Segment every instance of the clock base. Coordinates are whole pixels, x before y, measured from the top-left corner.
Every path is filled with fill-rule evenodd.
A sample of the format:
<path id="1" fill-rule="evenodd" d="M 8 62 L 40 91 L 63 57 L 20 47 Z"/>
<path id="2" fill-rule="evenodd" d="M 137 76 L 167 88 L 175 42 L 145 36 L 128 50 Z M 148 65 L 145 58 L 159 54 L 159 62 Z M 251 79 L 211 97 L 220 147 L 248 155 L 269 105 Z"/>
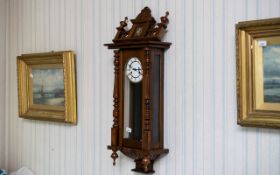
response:
<path id="1" fill-rule="evenodd" d="M 148 174 L 155 173 L 154 168 L 153 170 L 153 165 L 154 161 L 149 162 L 149 163 L 146 167 L 145 164 L 144 162 L 146 162 L 142 160 L 144 159 L 138 159 L 140 160 L 135 160 L 136 165 L 135 169 L 132 169 L 132 171 L 137 172 Z"/>
<path id="2" fill-rule="evenodd" d="M 145 150 L 137 149 L 133 148 L 121 147 L 120 150 L 122 153 L 129 157 L 130 157 L 135 160 L 136 166 L 132 171 L 144 173 L 146 174 L 153 173 L 155 172 L 153 168 L 153 164 L 155 160 L 167 154 L 168 154 L 169 150 L 167 149 L 163 149 Z"/>

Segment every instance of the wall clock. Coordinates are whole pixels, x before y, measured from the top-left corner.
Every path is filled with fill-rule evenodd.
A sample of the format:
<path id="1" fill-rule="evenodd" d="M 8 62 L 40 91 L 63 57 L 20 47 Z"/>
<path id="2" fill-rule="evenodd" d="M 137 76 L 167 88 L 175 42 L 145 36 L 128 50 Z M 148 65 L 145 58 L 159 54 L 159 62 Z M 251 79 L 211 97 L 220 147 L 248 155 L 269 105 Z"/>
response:
<path id="1" fill-rule="evenodd" d="M 110 49 L 114 49 L 115 80 L 113 96 L 114 100 L 113 119 L 113 125 L 111 129 L 111 144 L 107 148 L 113 151 L 112 156 L 115 166 L 115 161 L 118 157 L 117 151 L 120 151 L 127 156 L 135 160 L 136 166 L 133 171 L 145 173 L 154 173 L 153 165 L 154 161 L 163 155 L 167 154 L 169 150 L 164 148 L 164 130 L 163 126 L 164 118 L 163 110 L 164 104 L 164 51 L 170 47 L 171 43 L 161 41 L 166 31 L 167 26 L 169 22 L 168 18 L 168 12 L 161 18 L 161 22 L 157 24 L 151 14 L 151 10 L 146 6 L 137 17 L 131 20 L 132 24 L 132 28 L 126 31 L 127 22 L 127 18 L 120 22 L 120 26 L 117 29 L 117 33 L 112 43 L 104 45 Z"/>

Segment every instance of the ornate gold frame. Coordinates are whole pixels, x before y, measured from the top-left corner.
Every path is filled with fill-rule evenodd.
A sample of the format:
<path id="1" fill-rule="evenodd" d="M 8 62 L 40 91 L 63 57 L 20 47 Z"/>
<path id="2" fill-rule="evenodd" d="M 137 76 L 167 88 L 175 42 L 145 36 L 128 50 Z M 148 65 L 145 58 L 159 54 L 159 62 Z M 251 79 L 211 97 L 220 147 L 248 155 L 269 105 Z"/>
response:
<path id="1" fill-rule="evenodd" d="M 75 70 L 75 66 L 74 51 L 63 51 L 61 52 L 40 53 L 32 54 L 24 54 L 17 57 L 18 88 L 19 108 L 19 116 L 22 118 L 40 120 L 56 121 L 77 124 L 76 98 L 76 87 Z M 30 78 L 30 72 L 32 67 L 44 68 L 48 67 L 50 68 L 54 68 L 58 67 L 63 68 L 64 80 L 64 90 L 65 106 L 57 106 L 43 105 L 33 104 L 32 89 L 32 78 Z"/>
<path id="2" fill-rule="evenodd" d="M 263 45 L 261 45 L 261 41 L 265 41 L 265 44 L 280 44 L 280 18 L 275 18 L 271 19 L 260 20 L 240 22 L 236 25 L 236 43 L 237 65 L 237 97 L 238 119 L 238 124 L 245 126 L 263 127 L 267 127 L 280 128 L 280 103 L 270 103 L 264 102 L 263 67 Z"/>

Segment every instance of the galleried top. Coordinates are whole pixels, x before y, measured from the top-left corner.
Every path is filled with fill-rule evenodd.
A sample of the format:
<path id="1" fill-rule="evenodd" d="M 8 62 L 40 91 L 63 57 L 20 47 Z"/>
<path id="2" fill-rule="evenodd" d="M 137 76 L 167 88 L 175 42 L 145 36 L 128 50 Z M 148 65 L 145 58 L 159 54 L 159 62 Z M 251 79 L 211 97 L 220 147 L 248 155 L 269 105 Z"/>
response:
<path id="1" fill-rule="evenodd" d="M 165 16 L 161 17 L 161 22 L 156 24 L 156 20 L 152 17 L 150 8 L 147 7 L 146 6 L 136 18 L 131 20 L 132 24 L 133 24 L 131 28 L 132 29 L 127 29 L 127 25 L 128 19 L 126 16 L 123 22 L 122 20 L 119 27 L 117 27 L 117 33 L 114 39 L 113 40 L 114 43 L 119 43 L 127 41 L 141 41 L 145 40 L 152 41 L 161 41 L 166 31 L 167 26 L 169 22 L 168 18 L 169 12 L 168 13 L 167 11 Z"/>

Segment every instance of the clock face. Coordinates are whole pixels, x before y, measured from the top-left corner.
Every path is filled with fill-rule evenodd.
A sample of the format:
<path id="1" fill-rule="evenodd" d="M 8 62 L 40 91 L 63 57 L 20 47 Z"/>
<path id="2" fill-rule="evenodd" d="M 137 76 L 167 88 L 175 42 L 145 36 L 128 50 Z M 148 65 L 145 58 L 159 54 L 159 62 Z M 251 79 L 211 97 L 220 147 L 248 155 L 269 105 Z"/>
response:
<path id="1" fill-rule="evenodd" d="M 139 59 L 135 57 L 131 58 L 130 58 L 127 64 L 126 70 L 126 74 L 131 82 L 136 83 L 140 82 L 142 80 L 143 76 L 143 71 L 141 63 Z"/>

